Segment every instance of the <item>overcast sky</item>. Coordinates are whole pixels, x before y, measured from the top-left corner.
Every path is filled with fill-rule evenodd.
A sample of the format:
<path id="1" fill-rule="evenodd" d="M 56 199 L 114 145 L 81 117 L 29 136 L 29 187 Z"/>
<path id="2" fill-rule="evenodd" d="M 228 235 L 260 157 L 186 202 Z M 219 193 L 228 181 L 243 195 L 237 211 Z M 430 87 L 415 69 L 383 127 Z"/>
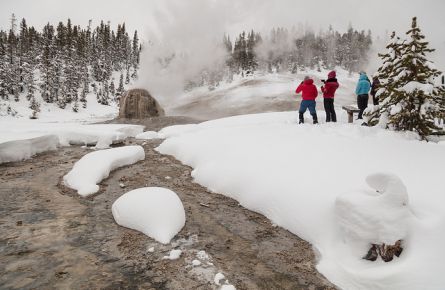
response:
<path id="1" fill-rule="evenodd" d="M 376 34 L 382 34 L 387 30 L 393 30 L 406 31 L 412 16 L 418 16 L 420 25 L 428 36 L 436 41 L 445 42 L 445 0 L 375 0 L 371 1 L 341 0 L 334 1 L 324 0 L 213 0 L 0 0 L 0 28 L 5 29 L 9 28 L 9 21 L 11 13 L 15 13 L 18 19 L 25 17 L 30 24 L 39 28 L 49 21 L 53 23 L 70 17 L 74 23 L 86 25 L 89 19 L 99 19 L 110 20 L 112 24 L 125 21 L 130 29 L 136 29 L 143 31 L 148 28 L 158 32 L 157 22 L 168 17 L 170 21 L 174 21 L 175 14 L 169 14 L 172 9 L 193 21 L 201 18 L 208 22 L 202 25 L 223 25 L 226 32 L 233 33 L 240 29 L 247 29 L 254 28 L 259 30 L 273 26 L 291 26 L 298 23 L 309 24 L 316 29 L 325 28 L 331 23 L 337 29 L 345 30 L 349 23 L 362 30 L 369 28 Z M 207 18 L 206 14 L 212 16 Z"/>

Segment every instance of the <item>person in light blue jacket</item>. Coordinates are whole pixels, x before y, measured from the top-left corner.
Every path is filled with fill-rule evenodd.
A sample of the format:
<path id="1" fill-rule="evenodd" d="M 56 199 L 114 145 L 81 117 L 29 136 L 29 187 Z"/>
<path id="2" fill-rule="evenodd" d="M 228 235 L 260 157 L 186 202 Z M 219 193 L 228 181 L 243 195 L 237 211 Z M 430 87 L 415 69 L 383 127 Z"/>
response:
<path id="1" fill-rule="evenodd" d="M 369 95 L 368 94 L 371 88 L 371 84 L 370 81 L 365 72 L 360 72 L 360 75 L 359 80 L 357 84 L 356 90 L 357 100 L 357 104 L 360 111 L 358 117 L 358 119 L 362 119 L 364 110 L 367 108 L 368 104 Z"/>

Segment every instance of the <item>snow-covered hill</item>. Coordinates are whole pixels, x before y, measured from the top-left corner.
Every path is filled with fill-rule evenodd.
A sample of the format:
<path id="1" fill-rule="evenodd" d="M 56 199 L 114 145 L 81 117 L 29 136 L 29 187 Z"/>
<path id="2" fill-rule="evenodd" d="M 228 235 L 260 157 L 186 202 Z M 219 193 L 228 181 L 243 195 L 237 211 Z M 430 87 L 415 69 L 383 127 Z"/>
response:
<path id="1" fill-rule="evenodd" d="M 297 110 L 302 96 L 295 95 L 295 90 L 298 85 L 303 79 L 306 74 L 314 78 L 315 83 L 318 88 L 322 85 L 321 80 L 326 79 L 329 71 L 325 70 L 321 72 L 314 71 L 300 72 L 297 74 L 259 74 L 252 77 L 235 79 L 232 83 L 226 83 L 222 84 L 214 90 L 210 90 L 206 87 L 197 88 L 181 96 L 163 104 L 166 108 L 167 113 L 171 115 L 183 115 L 205 120 L 244 114 L 268 112 Z M 337 76 L 340 86 L 336 94 L 335 104 L 337 107 L 356 103 L 354 92 L 356 83 L 358 76 L 350 74 L 342 69 L 337 69 Z M 323 110 L 323 101 L 320 93 L 317 99 L 317 106 L 319 110 Z"/>

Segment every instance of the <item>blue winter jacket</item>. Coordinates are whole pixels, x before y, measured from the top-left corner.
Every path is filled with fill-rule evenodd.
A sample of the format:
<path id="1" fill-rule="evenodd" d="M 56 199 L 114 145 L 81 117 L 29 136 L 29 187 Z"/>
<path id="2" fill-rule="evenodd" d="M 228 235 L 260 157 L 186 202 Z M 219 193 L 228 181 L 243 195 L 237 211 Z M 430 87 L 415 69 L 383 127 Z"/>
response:
<path id="1" fill-rule="evenodd" d="M 370 82 L 366 74 L 360 74 L 359 80 L 356 89 L 356 95 L 361 95 L 368 94 L 370 90 L 371 86 Z"/>

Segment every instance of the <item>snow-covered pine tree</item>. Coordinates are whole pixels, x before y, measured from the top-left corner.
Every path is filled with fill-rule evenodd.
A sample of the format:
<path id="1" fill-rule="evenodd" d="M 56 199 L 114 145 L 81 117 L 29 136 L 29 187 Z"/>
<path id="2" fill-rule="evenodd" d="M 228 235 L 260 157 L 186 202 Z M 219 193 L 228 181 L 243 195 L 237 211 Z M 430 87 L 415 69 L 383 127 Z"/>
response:
<path id="1" fill-rule="evenodd" d="M 6 78 L 7 80 L 7 61 L 6 52 L 7 34 L 2 31 L 0 31 L 0 96 L 1 100 L 8 100 L 7 83 Z"/>
<path id="2" fill-rule="evenodd" d="M 121 72 L 119 81 L 119 85 L 117 91 L 117 95 L 120 96 L 118 97 L 123 96 L 123 95 L 125 91 L 123 77 L 123 73 Z"/>
<path id="3" fill-rule="evenodd" d="M 27 88 L 27 95 L 26 97 L 28 101 L 30 101 L 34 98 L 36 87 L 35 82 L 34 69 L 32 68 L 28 70 L 26 75 L 25 76 L 25 81 Z"/>
<path id="4" fill-rule="evenodd" d="M 130 82 L 130 74 L 129 69 L 131 68 L 127 67 L 125 80 L 125 84 L 129 84 Z"/>
<path id="5" fill-rule="evenodd" d="M 395 61 L 391 75 L 391 79 L 392 83 L 387 93 L 380 94 L 379 97 L 383 97 L 381 104 L 380 112 L 383 116 L 387 115 L 387 127 L 399 131 L 410 131 L 417 132 L 423 140 L 431 134 L 441 130 L 437 125 L 437 119 L 441 117 L 444 111 L 443 104 L 443 97 L 445 94 L 445 88 L 441 85 L 437 85 L 435 79 L 442 73 L 434 68 L 431 61 L 426 58 L 426 54 L 435 50 L 428 47 L 428 43 L 418 26 L 416 16 L 412 20 L 412 27 L 407 33 L 409 39 L 400 45 L 400 58 Z"/>
<path id="6" fill-rule="evenodd" d="M 36 99 L 33 93 L 30 98 L 30 102 L 29 107 L 32 111 L 32 116 L 31 114 L 30 119 L 36 119 L 38 118 L 38 114 L 40 111 L 40 104 Z"/>
<path id="7" fill-rule="evenodd" d="M 388 114 L 388 107 L 395 105 L 389 101 L 390 96 L 392 95 L 398 86 L 400 86 L 400 79 L 396 83 L 395 67 L 400 60 L 402 47 L 403 43 L 394 31 L 391 33 L 389 42 L 386 46 L 387 52 L 378 54 L 382 61 L 382 66 L 378 69 L 377 76 L 380 81 L 381 86 L 377 93 L 377 96 L 380 101 L 380 105 L 369 107 L 366 110 L 364 114 L 367 124 L 371 126 L 377 125 L 381 119 L 382 126 L 386 126 Z"/>
<path id="8" fill-rule="evenodd" d="M 104 81 L 102 85 L 103 89 L 102 102 L 100 102 L 104 105 L 109 105 L 109 85 L 107 81 Z"/>
<path id="9" fill-rule="evenodd" d="M 109 87 L 109 91 L 111 96 L 111 98 L 114 102 L 116 99 L 116 91 L 115 87 L 114 80 L 111 80 L 110 83 Z"/>
<path id="10" fill-rule="evenodd" d="M 137 72 L 139 64 L 139 40 L 137 32 L 137 29 L 134 33 L 132 45 L 132 49 L 131 64 L 132 68 L 133 66 L 133 71 L 131 75 L 131 76 L 133 79 L 137 79 Z"/>
<path id="11" fill-rule="evenodd" d="M 82 103 L 82 107 L 85 108 L 87 107 L 87 101 L 86 96 L 88 92 L 88 84 L 85 80 L 81 91 L 80 98 L 80 102 Z"/>

